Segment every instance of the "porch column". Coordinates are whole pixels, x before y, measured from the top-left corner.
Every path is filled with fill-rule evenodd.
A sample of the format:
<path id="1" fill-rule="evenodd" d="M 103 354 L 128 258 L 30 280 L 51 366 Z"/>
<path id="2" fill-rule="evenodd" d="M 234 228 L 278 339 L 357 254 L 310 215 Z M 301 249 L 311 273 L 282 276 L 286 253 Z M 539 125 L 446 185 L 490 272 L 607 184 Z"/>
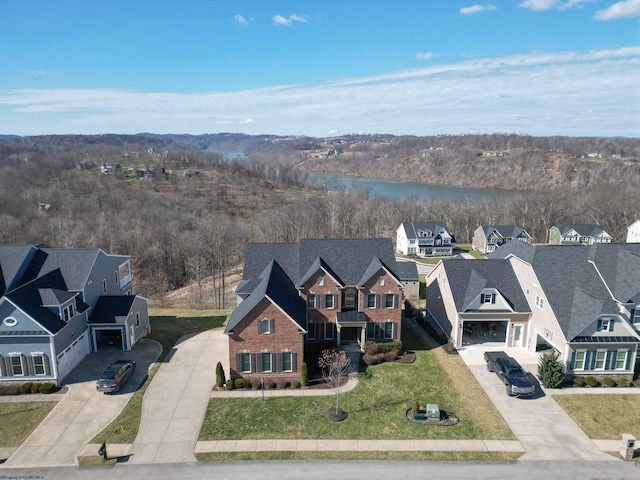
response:
<path id="1" fill-rule="evenodd" d="M 341 329 L 340 325 L 336 322 L 336 345 L 339 346 L 340 346 L 341 342 L 340 340 L 341 334 Z"/>
<path id="2" fill-rule="evenodd" d="M 361 327 L 360 332 L 360 348 L 363 353 L 366 340 L 366 325 L 365 327 Z"/>

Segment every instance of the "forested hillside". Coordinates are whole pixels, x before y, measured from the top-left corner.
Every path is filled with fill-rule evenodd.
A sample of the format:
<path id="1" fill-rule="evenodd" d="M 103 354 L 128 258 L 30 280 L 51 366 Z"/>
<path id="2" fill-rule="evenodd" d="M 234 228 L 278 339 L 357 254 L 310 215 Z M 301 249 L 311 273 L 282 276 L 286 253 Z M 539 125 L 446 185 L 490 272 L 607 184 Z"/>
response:
<path id="1" fill-rule="evenodd" d="M 307 237 L 394 237 L 398 224 L 405 221 L 445 221 L 460 243 L 469 243 L 474 229 L 481 224 L 516 223 L 525 226 L 537 242 L 545 242 L 549 226 L 559 223 L 600 223 L 619 241 L 624 241 L 627 226 L 640 217 L 640 197 L 637 193 L 637 167 L 629 158 L 637 153 L 637 140 L 608 140 L 596 146 L 604 156 L 576 159 L 585 162 L 612 161 L 611 172 L 600 181 L 598 175 L 588 183 L 569 182 L 562 188 L 530 193 L 493 203 L 475 204 L 370 198 L 367 192 L 346 193 L 314 190 L 304 172 L 296 164 L 338 165 L 347 147 L 373 166 L 383 161 L 371 153 L 385 151 L 384 161 L 391 161 L 394 146 L 399 157 L 413 158 L 408 154 L 418 148 L 420 160 L 432 158 L 422 153 L 439 154 L 445 147 L 435 143 L 432 148 L 418 147 L 392 137 L 379 137 L 373 145 L 369 136 L 337 140 L 227 135 L 180 136 L 136 135 L 107 135 L 95 136 L 6 137 L 0 140 L 0 243 L 43 243 L 56 247 L 99 247 L 110 253 L 131 255 L 138 292 L 161 304 L 167 301 L 163 293 L 193 284 L 185 300 L 193 307 L 233 306 L 225 296 L 225 274 L 241 268 L 246 241 L 290 242 Z M 502 161 L 509 165 L 511 156 L 481 158 L 477 153 L 497 151 L 493 142 L 471 156 L 475 162 Z M 242 152 L 249 156 L 234 160 L 222 152 Z M 104 163 L 114 168 L 108 174 L 100 170 Z M 445 142 L 457 137 L 434 137 Z M 575 151 L 584 149 L 580 141 Z"/>

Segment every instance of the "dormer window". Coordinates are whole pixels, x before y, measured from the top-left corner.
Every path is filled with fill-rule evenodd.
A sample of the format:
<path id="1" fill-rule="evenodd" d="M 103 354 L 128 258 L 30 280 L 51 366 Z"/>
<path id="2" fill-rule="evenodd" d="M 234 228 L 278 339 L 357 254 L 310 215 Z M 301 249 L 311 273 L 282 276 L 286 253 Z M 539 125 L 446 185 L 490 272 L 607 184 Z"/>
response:
<path id="1" fill-rule="evenodd" d="M 481 303 L 484 304 L 495 304 L 496 300 L 496 294 L 494 293 L 485 293 L 481 294 Z"/>

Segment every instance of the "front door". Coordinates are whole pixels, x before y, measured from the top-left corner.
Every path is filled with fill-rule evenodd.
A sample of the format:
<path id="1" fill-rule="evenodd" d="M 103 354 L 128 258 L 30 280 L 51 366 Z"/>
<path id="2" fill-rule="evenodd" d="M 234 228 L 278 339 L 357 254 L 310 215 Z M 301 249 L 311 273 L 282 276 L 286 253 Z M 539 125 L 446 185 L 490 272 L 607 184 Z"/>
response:
<path id="1" fill-rule="evenodd" d="M 521 324 L 515 324 L 513 330 L 513 343 L 512 343 L 514 347 L 522 347 L 523 341 L 523 325 Z"/>

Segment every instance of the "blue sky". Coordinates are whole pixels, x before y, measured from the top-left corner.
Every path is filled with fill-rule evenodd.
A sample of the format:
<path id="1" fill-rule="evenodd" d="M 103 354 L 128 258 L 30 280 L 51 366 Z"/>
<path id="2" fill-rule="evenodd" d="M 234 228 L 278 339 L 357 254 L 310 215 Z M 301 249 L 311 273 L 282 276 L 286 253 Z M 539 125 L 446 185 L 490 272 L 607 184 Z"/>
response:
<path id="1" fill-rule="evenodd" d="M 378 0 L 334 1 L 200 0 L 182 1 L 0 0 L 0 133 L 28 135 L 78 133 L 233 133 L 324 136 L 364 132 L 420 135 L 499 132 L 538 135 L 640 135 L 640 0 L 504 0 L 484 2 L 449 0 Z"/>

